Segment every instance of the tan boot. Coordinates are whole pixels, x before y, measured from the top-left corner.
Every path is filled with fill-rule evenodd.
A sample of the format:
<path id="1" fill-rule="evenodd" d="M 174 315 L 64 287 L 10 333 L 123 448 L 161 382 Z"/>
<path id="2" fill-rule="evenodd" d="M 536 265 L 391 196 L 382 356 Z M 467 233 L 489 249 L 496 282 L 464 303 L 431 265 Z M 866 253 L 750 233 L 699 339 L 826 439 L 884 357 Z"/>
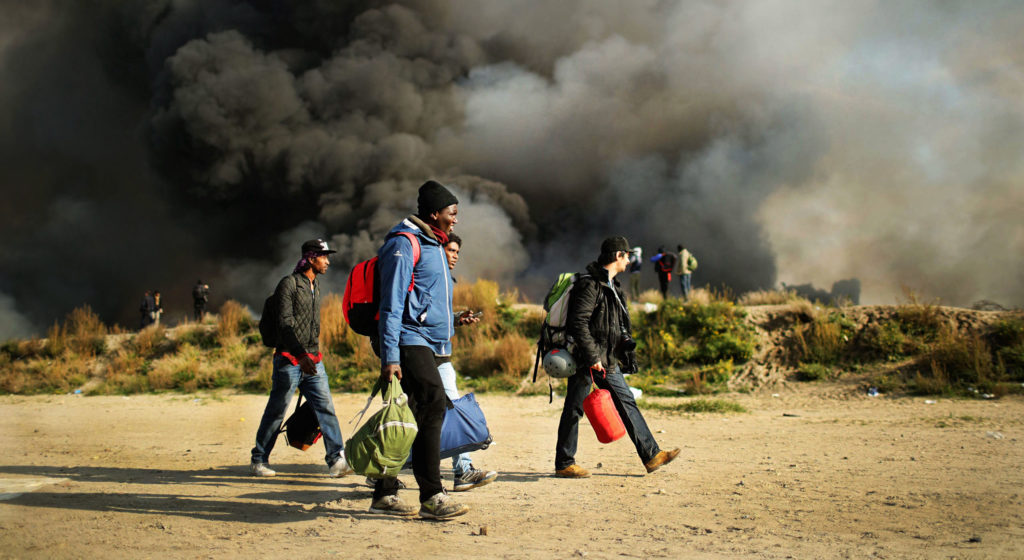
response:
<path id="1" fill-rule="evenodd" d="M 590 472 L 576 464 L 573 464 L 563 469 L 556 470 L 556 476 L 563 478 L 587 478 L 591 476 Z"/>
<path id="2" fill-rule="evenodd" d="M 675 459 L 680 453 L 680 448 L 676 448 L 670 451 L 661 451 L 644 465 L 648 473 L 653 472 L 659 468 Z"/>

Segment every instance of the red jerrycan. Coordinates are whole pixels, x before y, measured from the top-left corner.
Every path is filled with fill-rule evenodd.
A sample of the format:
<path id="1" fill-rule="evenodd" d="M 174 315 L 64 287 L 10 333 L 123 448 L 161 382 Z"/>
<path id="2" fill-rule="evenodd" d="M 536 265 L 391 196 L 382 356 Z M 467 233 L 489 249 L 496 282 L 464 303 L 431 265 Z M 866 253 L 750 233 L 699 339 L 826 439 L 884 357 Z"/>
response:
<path id="1" fill-rule="evenodd" d="M 588 419 L 595 431 L 600 443 L 609 443 L 621 438 L 626 432 L 624 425 L 614 405 L 611 394 L 608 390 L 598 388 L 593 391 L 584 399 L 583 408 Z M 593 381 L 593 368 L 590 372 Z"/>

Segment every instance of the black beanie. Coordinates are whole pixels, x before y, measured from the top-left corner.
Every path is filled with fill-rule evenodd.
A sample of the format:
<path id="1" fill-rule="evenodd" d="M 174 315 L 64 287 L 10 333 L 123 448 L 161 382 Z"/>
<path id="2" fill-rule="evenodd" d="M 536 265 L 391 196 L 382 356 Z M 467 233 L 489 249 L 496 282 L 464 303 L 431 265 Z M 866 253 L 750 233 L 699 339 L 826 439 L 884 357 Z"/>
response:
<path id="1" fill-rule="evenodd" d="M 458 204 L 458 199 L 445 187 L 441 184 L 433 180 L 429 180 L 420 187 L 417 201 L 418 203 L 418 215 L 422 218 L 428 218 L 433 213 L 454 204 Z"/>

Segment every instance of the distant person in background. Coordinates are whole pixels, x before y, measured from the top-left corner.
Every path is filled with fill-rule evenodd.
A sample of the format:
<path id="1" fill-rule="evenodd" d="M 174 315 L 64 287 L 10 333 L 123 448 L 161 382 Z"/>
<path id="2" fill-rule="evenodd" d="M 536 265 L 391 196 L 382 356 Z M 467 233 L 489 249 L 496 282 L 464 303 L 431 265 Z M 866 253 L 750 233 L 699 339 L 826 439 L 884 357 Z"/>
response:
<path id="1" fill-rule="evenodd" d="M 194 306 L 194 319 L 198 322 L 202 320 L 206 312 L 206 307 L 209 297 L 209 286 L 200 279 L 192 289 L 192 294 Z"/>
<path id="2" fill-rule="evenodd" d="M 691 276 L 693 271 L 696 270 L 698 265 L 697 260 L 688 250 L 679 244 L 677 247 L 679 257 L 678 262 L 678 267 L 677 272 L 680 278 L 680 283 L 683 297 L 688 301 L 691 290 Z"/>
<path id="3" fill-rule="evenodd" d="M 156 307 L 156 305 L 152 291 L 146 290 L 139 309 L 140 313 L 140 330 L 148 326 L 153 323 L 152 314 Z"/>
<path id="4" fill-rule="evenodd" d="M 676 257 L 672 252 L 667 252 L 662 245 L 658 250 L 657 254 L 650 259 L 654 264 L 658 276 L 660 289 L 663 299 L 667 297 L 667 293 L 671 278 L 672 273 L 676 263 Z"/>
<path id="5" fill-rule="evenodd" d="M 630 292 L 633 299 L 638 299 L 640 294 L 640 282 L 641 278 L 640 274 L 642 269 L 642 249 L 640 246 L 632 247 L 629 257 L 629 266 L 628 271 L 630 274 Z"/>
<path id="6" fill-rule="evenodd" d="M 454 477 L 453 491 L 465 491 L 488 484 L 496 479 L 499 474 L 495 471 L 488 471 L 477 469 L 473 467 L 469 453 L 462 453 L 452 458 Z M 460 397 L 456 384 L 457 376 L 451 361 L 451 356 L 440 358 L 444 361 L 437 366 L 446 394 L 450 400 L 454 401 Z M 449 269 L 453 271 L 459 259 L 459 255 L 463 241 L 456 233 L 449 233 L 448 242 L 444 247 L 447 255 Z M 456 322 L 456 326 L 478 322 L 478 318 L 465 319 L 473 310 L 467 310 Z M 455 282 L 454 275 L 452 279 Z"/>
<path id="7" fill-rule="evenodd" d="M 161 292 L 154 290 L 153 293 L 153 307 L 151 313 L 152 324 L 159 324 L 161 316 L 163 311 L 161 301 Z"/>

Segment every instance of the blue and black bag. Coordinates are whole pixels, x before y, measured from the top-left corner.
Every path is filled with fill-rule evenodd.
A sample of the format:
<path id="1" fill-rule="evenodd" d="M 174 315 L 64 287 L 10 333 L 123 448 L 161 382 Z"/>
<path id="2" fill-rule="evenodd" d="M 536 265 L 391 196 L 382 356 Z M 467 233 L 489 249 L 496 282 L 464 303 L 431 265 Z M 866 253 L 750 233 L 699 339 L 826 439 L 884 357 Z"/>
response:
<path id="1" fill-rule="evenodd" d="M 493 441 L 482 410 L 477 402 L 473 393 L 468 393 L 452 401 L 453 408 L 447 409 L 442 426 L 441 435 L 440 458 L 447 458 L 477 450 L 486 449 Z"/>

